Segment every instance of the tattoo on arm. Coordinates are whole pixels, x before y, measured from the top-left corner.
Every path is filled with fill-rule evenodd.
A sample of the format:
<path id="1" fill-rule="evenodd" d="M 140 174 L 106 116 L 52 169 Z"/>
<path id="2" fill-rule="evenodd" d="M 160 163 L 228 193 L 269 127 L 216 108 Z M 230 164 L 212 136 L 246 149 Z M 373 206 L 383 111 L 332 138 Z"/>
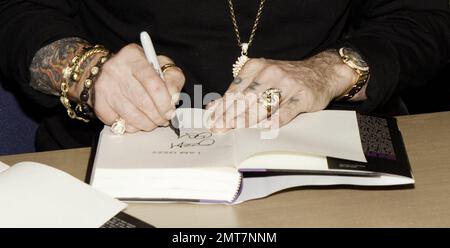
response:
<path id="1" fill-rule="evenodd" d="M 60 85 L 63 79 L 63 70 L 77 53 L 79 51 L 89 44 L 89 43 L 79 38 L 73 38 L 61 39 L 40 49 L 34 57 L 30 69 L 31 75 L 30 86 L 35 89 L 46 94 L 59 95 L 60 89 Z"/>

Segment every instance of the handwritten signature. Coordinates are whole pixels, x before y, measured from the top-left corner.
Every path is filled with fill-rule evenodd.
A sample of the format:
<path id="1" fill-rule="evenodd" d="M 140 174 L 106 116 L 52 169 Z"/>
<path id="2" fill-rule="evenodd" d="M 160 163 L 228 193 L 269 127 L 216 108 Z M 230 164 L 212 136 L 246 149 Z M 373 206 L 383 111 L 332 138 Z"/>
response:
<path id="1" fill-rule="evenodd" d="M 186 133 L 179 137 L 178 140 L 182 142 L 175 143 L 172 143 L 170 148 L 173 149 L 178 148 L 199 147 L 206 147 L 214 145 L 216 141 L 215 140 L 212 133 L 210 132 L 204 132 L 200 133 Z"/>

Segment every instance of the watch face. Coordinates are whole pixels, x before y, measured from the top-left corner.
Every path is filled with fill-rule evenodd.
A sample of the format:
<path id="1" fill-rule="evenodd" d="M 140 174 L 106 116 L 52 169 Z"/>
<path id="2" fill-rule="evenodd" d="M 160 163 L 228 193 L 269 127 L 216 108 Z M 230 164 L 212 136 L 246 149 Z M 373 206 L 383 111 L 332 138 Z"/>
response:
<path id="1" fill-rule="evenodd" d="M 344 48 L 343 53 L 351 59 L 351 60 L 356 66 L 361 67 L 368 67 L 368 65 L 359 54 L 354 49 L 350 48 Z"/>

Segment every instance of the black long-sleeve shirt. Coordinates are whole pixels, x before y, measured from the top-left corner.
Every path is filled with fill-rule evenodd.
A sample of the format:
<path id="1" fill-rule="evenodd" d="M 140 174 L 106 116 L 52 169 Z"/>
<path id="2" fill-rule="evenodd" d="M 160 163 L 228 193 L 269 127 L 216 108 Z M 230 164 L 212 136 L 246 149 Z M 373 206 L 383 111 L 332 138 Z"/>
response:
<path id="1" fill-rule="evenodd" d="M 69 37 L 80 37 L 96 44 L 102 44 L 114 52 L 132 42 L 137 43 L 140 31 L 147 30 L 152 36 L 158 53 L 172 57 L 184 71 L 187 77 L 185 91 L 193 96 L 194 84 L 202 84 L 204 94 L 212 92 L 224 93 L 232 80 L 231 66 L 240 53 L 232 26 L 228 4 L 226 0 L 175 0 L 153 1 L 136 0 L 130 1 L 121 0 L 111 1 L 89 0 L 0 0 L 0 73 L 5 83 L 18 84 L 25 93 L 41 104 L 50 107 L 59 104 L 57 98 L 40 93 L 29 86 L 30 76 L 29 67 L 35 54 L 39 49 L 56 40 Z M 358 106 L 359 110 L 367 112 L 382 108 L 394 96 L 403 89 L 424 84 L 450 57 L 450 13 L 448 0 L 294 0 L 272 1 L 268 0 L 254 43 L 249 52 L 250 56 L 284 60 L 301 60 L 326 49 L 345 45 L 354 47 L 363 57 L 371 68 L 371 76 L 367 91 L 367 100 Z M 259 2 L 255 0 L 234 1 L 241 35 L 246 41 L 252 27 Z M 62 142 L 61 147 L 77 146 L 77 142 Z M 62 139 L 69 139 L 64 134 Z M 54 137 L 62 135 L 57 132 Z"/>

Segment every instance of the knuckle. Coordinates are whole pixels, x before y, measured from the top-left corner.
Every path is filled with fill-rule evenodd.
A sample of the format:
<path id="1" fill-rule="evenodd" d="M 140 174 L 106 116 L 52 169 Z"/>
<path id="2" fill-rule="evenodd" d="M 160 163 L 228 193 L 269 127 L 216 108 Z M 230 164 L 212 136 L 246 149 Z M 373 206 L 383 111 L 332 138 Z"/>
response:
<path id="1" fill-rule="evenodd" d="M 106 73 L 114 72 L 116 69 L 116 63 L 117 63 L 115 58 L 113 58 L 111 59 L 105 63 L 102 67 L 102 71 Z"/>
<path id="2" fill-rule="evenodd" d="M 186 80 L 185 76 L 182 72 L 178 71 L 177 71 L 174 73 L 173 74 L 175 78 L 174 82 L 176 82 L 174 83 L 181 86 L 181 87 L 185 84 L 185 80 Z"/>
<path id="3" fill-rule="evenodd" d="M 253 68 L 257 65 L 259 64 L 259 60 L 257 59 L 251 59 L 248 61 L 247 62 L 244 67 L 245 69 L 249 69 Z"/>
<path id="4" fill-rule="evenodd" d="M 283 69 L 278 65 L 274 64 L 270 64 L 263 69 L 262 74 L 264 76 L 268 76 L 272 77 L 281 78 L 285 76 L 285 73 Z"/>
<path id="5" fill-rule="evenodd" d="M 150 99 L 149 97 L 141 95 L 142 96 L 138 96 L 138 100 L 136 102 L 136 107 L 141 110 L 144 111 L 147 109 L 152 108 L 154 107 L 153 103 Z"/>
<path id="6" fill-rule="evenodd" d="M 154 107 L 147 111 L 147 115 L 151 117 L 150 118 L 155 125 L 160 126 L 164 124 L 168 120 L 164 120 L 159 114 L 159 113 L 155 107 Z"/>
<path id="7" fill-rule="evenodd" d="M 246 65 L 248 65 L 248 67 L 256 67 L 261 66 L 265 64 L 265 59 L 257 58 L 259 59 L 250 59 L 247 63 Z"/>
<path id="8" fill-rule="evenodd" d="M 121 50 L 124 52 L 134 52 L 141 51 L 142 48 L 137 44 L 136 43 L 132 43 L 127 45 Z"/>
<path id="9" fill-rule="evenodd" d="M 131 124 L 139 126 L 139 125 L 141 122 L 139 121 L 141 116 L 141 115 L 138 111 L 134 110 L 125 111 L 127 112 L 126 117 L 125 117 L 127 122 L 131 123 Z"/>
<path id="10" fill-rule="evenodd" d="M 161 78 L 155 73 L 152 72 L 153 69 L 149 67 L 146 65 L 141 65 L 143 66 L 139 66 L 135 67 L 133 74 L 133 76 L 137 79 L 142 83 L 147 84 L 151 86 L 155 85 L 153 84 L 158 84 L 162 82 Z"/>
<path id="11" fill-rule="evenodd" d="M 265 64 L 265 60 L 260 58 L 258 59 L 251 59 L 245 63 L 245 64 L 242 70 L 245 71 L 252 71 L 257 69 L 258 68 L 259 68 Z"/>
<path id="12" fill-rule="evenodd" d="M 164 63 L 161 64 L 172 63 L 173 63 L 173 60 L 168 57 L 164 55 L 158 55 L 158 59 Z"/>
<path id="13" fill-rule="evenodd" d="M 155 77 L 157 76 L 153 76 L 149 78 L 149 81 L 148 86 L 151 92 L 154 93 L 159 93 L 163 90 L 163 86 L 161 82 L 158 81 L 159 78 Z"/>
<path id="14" fill-rule="evenodd" d="M 134 61 L 129 65 L 131 69 L 133 75 L 136 77 L 143 79 L 152 75 L 152 71 L 154 70 L 148 62 L 144 59 L 138 59 Z"/>
<path id="15" fill-rule="evenodd" d="M 301 85 L 301 83 L 292 76 L 290 75 L 286 75 L 280 80 L 281 84 L 285 85 L 286 87 L 293 90 Z"/>
<path id="16" fill-rule="evenodd" d="M 143 70 L 141 66 L 139 64 L 135 64 L 132 68 L 132 74 L 136 79 L 141 80 L 148 78 L 148 74 L 147 70 Z"/>

